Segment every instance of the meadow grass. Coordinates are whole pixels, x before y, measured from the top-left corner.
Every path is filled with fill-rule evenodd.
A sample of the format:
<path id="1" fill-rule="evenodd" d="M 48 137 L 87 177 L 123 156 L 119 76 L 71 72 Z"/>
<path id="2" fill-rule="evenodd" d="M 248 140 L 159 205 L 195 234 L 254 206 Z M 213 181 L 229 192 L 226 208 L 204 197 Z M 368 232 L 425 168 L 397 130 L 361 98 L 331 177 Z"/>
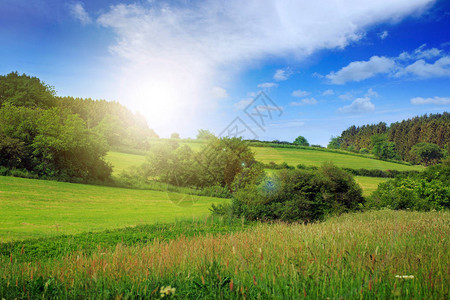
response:
<path id="1" fill-rule="evenodd" d="M 350 214 L 330 218 L 325 222 L 313 224 L 258 224 L 248 230 L 221 235 L 208 234 L 197 237 L 180 236 L 168 241 L 156 239 L 147 244 L 127 245 L 118 244 L 113 248 L 101 248 L 87 254 L 79 251 L 58 258 L 42 261 L 22 262 L 12 255 L 0 257 L 0 296 L 5 298 L 50 297 L 85 298 L 159 298 L 163 295 L 169 297 L 200 299 L 294 299 L 357 299 L 449 299 L 450 240 L 450 212 L 418 212 L 385 210 Z"/>
<path id="2" fill-rule="evenodd" d="M 365 168 L 366 169 L 393 170 L 403 171 L 414 170 L 423 170 L 423 166 L 412 166 L 383 161 L 375 159 L 368 158 L 323 151 L 319 151 L 312 149 L 273 148 L 267 147 L 252 147 L 252 149 L 255 153 L 255 158 L 261 162 L 268 163 L 272 161 L 276 163 L 281 163 L 285 162 L 290 165 L 295 166 L 299 164 L 303 164 L 307 166 L 320 166 L 325 162 L 333 162 L 336 166 L 357 169 Z"/>
<path id="3" fill-rule="evenodd" d="M 408 171 L 416 170 L 420 171 L 424 169 L 422 166 L 412 166 L 403 164 L 399 164 L 365 157 L 349 155 L 332 152 L 328 152 L 324 150 L 320 151 L 313 149 L 271 148 L 273 147 L 250 147 L 255 154 L 255 158 L 261 162 L 268 163 L 272 161 L 276 163 L 281 163 L 285 162 L 293 166 L 300 164 L 308 166 L 320 166 L 326 162 L 333 162 L 336 166 L 357 169 L 364 168 L 369 169 Z M 140 155 L 123 153 L 111 151 L 106 155 L 106 161 L 110 162 L 113 166 L 113 175 L 119 175 L 121 171 L 130 169 L 130 168 L 139 166 L 145 162 L 145 155 Z M 180 144 L 184 144 L 189 146 L 195 151 L 200 151 L 205 144 L 198 142 L 180 142 Z"/>
<path id="4" fill-rule="evenodd" d="M 119 175 L 122 171 L 126 171 L 133 167 L 137 167 L 143 164 L 146 160 L 145 156 L 143 155 L 123 153 L 111 151 L 106 154 L 105 160 L 113 165 L 113 171 L 112 175 L 115 176 Z"/>
<path id="5" fill-rule="evenodd" d="M 224 203 L 225 199 L 196 196 L 158 191 L 139 190 L 59 182 L 8 177 L 0 176 L 0 242 L 66 234 L 72 234 L 90 231 L 98 231 L 142 224 L 167 223 L 182 219 L 205 216 L 209 214 L 209 209 L 212 203 Z"/>
<path id="6" fill-rule="evenodd" d="M 372 194 L 377 188 L 380 183 L 386 182 L 390 178 L 365 177 L 367 176 L 354 176 L 355 181 L 360 185 L 363 191 L 363 196 L 366 197 Z"/>

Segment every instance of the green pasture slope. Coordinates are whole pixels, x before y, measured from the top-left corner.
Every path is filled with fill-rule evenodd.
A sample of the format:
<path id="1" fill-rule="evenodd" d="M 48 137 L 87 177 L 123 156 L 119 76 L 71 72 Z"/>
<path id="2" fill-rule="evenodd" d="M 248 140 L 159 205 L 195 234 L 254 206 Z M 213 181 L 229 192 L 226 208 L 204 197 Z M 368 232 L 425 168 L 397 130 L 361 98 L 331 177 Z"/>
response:
<path id="1" fill-rule="evenodd" d="M 119 175 L 123 171 L 129 170 L 132 167 L 140 166 L 144 163 L 146 159 L 144 155 L 132 154 L 111 151 L 106 154 L 105 160 L 113 165 L 113 175 Z"/>
<path id="2" fill-rule="evenodd" d="M 361 187 L 363 191 L 363 196 L 367 197 L 375 191 L 380 183 L 386 182 L 390 178 L 378 178 L 374 177 L 358 176 L 354 176 L 355 180 Z"/>
<path id="3" fill-rule="evenodd" d="M 256 159 L 267 164 L 272 161 L 276 163 L 281 163 L 285 162 L 290 165 L 295 166 L 299 164 L 303 164 L 307 166 L 319 166 L 326 162 L 333 162 L 336 166 L 357 169 L 365 168 L 366 169 L 393 170 L 403 171 L 412 170 L 423 170 L 423 166 L 413 166 L 394 163 L 363 157 L 343 154 L 325 151 L 320 151 L 313 149 L 272 148 L 267 147 L 254 147 L 252 148 L 255 153 Z"/>
<path id="4" fill-rule="evenodd" d="M 209 197 L 190 196 L 183 194 L 144 190 L 138 190 L 40 180 L 26 179 L 0 176 L 0 242 L 59 235 L 119 228 L 143 224 L 166 223 L 184 219 L 199 218 L 210 214 L 209 209 L 212 203 L 222 203 L 228 200 Z"/>

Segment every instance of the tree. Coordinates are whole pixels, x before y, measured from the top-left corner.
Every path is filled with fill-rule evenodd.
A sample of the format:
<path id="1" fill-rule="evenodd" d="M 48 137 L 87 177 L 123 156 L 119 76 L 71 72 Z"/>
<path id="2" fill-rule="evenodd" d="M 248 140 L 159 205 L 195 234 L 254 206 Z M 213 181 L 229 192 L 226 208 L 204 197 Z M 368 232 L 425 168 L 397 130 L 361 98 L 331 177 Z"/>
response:
<path id="1" fill-rule="evenodd" d="M 414 156 L 417 162 L 422 163 L 426 166 L 433 164 L 439 163 L 440 160 L 443 156 L 443 151 L 436 144 L 430 143 L 418 143 L 411 148 L 410 153 L 413 157 Z"/>
<path id="2" fill-rule="evenodd" d="M 179 133 L 175 133 L 177 132 L 173 133 L 170 135 L 171 140 L 172 139 L 180 139 L 180 137 Z"/>
<path id="3" fill-rule="evenodd" d="M 29 76 L 25 74 L 19 76 L 18 72 L 13 72 L 0 77 L 0 107 L 7 103 L 17 106 L 22 106 L 36 108 L 36 107 L 47 108 L 52 107 L 55 103 L 55 93 L 54 88 L 42 82 L 38 78 Z"/>
<path id="4" fill-rule="evenodd" d="M 307 140 L 303 136 L 299 136 L 294 140 L 293 144 L 303 146 L 309 146 L 309 144 Z"/>
<path id="5" fill-rule="evenodd" d="M 340 136 L 334 137 L 332 136 L 328 145 L 327 146 L 328 149 L 340 149 L 342 141 L 342 138 Z"/>
<path id="6" fill-rule="evenodd" d="M 201 130 L 198 130 L 197 139 L 202 139 L 207 140 L 215 138 L 215 136 L 211 131 L 203 129 L 199 129 Z"/>
<path id="7" fill-rule="evenodd" d="M 394 142 L 387 142 L 387 134 L 376 134 L 371 137 L 371 141 L 372 153 L 377 157 L 381 159 L 397 159 L 401 158 L 397 155 L 396 146 Z"/>

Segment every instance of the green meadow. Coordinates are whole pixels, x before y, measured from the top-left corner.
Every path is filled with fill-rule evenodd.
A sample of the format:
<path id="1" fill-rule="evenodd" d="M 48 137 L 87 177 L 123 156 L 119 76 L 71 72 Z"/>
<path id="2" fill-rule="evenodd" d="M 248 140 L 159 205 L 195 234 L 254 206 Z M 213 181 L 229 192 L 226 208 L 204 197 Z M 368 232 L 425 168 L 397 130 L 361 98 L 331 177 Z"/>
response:
<path id="1" fill-rule="evenodd" d="M 272 148 L 268 147 L 253 147 L 256 159 L 267 164 L 272 161 L 276 163 L 281 163 L 285 162 L 290 165 L 295 166 L 299 164 L 303 164 L 309 166 L 319 166 L 326 162 L 333 162 L 336 166 L 357 169 L 365 168 L 366 169 L 393 170 L 403 171 L 414 170 L 423 170 L 423 166 L 413 166 L 388 162 L 380 160 L 357 156 L 324 151 L 320 151 L 313 149 Z"/>
<path id="2" fill-rule="evenodd" d="M 363 196 L 367 197 L 375 191 L 380 183 L 386 182 L 386 181 L 390 179 L 386 178 L 369 177 L 363 176 L 355 176 L 354 178 L 356 182 L 360 185 L 363 191 Z"/>
<path id="3" fill-rule="evenodd" d="M 209 209 L 212 203 L 222 203 L 227 200 L 222 199 L 156 191 L 127 189 L 121 188 L 68 183 L 52 181 L 26 179 L 0 176 L 0 242 L 69 234 L 119 228 L 143 224 L 166 223 L 188 218 L 199 218 L 209 214 Z"/>

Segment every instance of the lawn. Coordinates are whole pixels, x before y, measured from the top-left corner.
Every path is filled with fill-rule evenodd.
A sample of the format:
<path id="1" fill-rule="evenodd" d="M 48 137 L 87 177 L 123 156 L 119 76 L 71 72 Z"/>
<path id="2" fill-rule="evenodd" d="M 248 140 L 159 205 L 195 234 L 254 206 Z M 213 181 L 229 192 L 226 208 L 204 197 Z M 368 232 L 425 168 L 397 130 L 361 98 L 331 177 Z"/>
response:
<path id="1" fill-rule="evenodd" d="M 0 242 L 66 234 L 72 234 L 90 231 L 97 231 L 135 225 L 173 222 L 181 219 L 202 217 L 209 214 L 209 209 L 212 203 L 222 203 L 228 200 L 208 197 L 190 196 L 183 194 L 144 190 L 138 190 L 58 182 L 7 177 L 0 176 Z"/>
<path id="2" fill-rule="evenodd" d="M 281 148 L 259 147 L 252 147 L 252 149 L 255 153 L 256 159 L 265 163 L 273 162 L 278 163 L 286 162 L 290 165 L 295 166 L 299 164 L 303 164 L 309 166 L 319 166 L 326 162 L 333 162 L 336 166 L 357 169 L 363 168 L 368 169 L 391 170 L 405 171 L 410 170 L 423 170 L 423 167 L 419 166 L 412 166 L 388 162 L 379 160 L 356 156 L 323 151 L 304 149 Z"/>

